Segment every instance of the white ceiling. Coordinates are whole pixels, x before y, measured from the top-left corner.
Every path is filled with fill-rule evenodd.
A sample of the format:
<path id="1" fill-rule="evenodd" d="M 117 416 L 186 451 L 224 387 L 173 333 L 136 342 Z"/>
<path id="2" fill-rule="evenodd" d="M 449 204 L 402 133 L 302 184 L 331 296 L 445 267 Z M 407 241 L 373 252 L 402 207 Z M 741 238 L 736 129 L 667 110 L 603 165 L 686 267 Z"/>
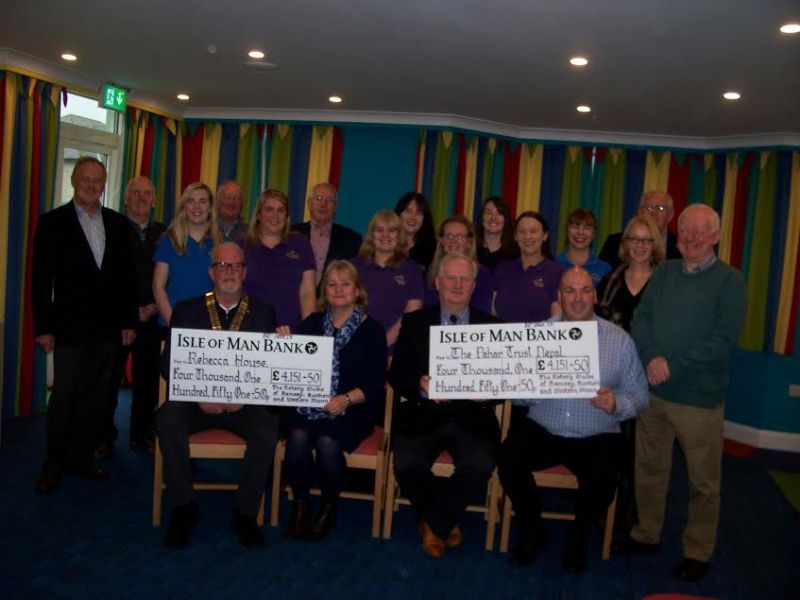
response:
<path id="1" fill-rule="evenodd" d="M 104 79 L 131 88 L 131 98 L 182 116 L 230 115 L 267 118 L 306 115 L 312 119 L 406 122 L 453 122 L 496 131 L 573 130 L 703 138 L 781 133 L 800 140 L 800 34 L 789 36 L 777 32 L 782 22 L 800 20 L 800 1 L 792 0 L 300 0 L 276 2 L 269 0 L 140 0 L 136 2 L 116 0 L 3 0 L 0 12 L 0 47 L 5 47 L 5 63 L 29 65 L 58 74 L 75 85 L 96 88 Z M 242 66 L 248 49 L 261 47 L 279 68 L 262 73 Z M 589 57 L 590 65 L 580 71 L 567 63 L 574 53 Z M 58 56 L 67 49 L 78 55 L 79 61 L 66 68 Z M 737 103 L 724 102 L 720 94 L 730 88 L 742 92 Z M 574 111 L 578 103 L 589 103 L 594 111 L 587 117 Z M 334 108 L 326 99 L 334 92 L 344 97 L 344 103 Z M 178 91 L 192 95 L 188 104 L 174 100 Z M 216 54 L 208 53 L 209 44 L 216 44 Z"/>

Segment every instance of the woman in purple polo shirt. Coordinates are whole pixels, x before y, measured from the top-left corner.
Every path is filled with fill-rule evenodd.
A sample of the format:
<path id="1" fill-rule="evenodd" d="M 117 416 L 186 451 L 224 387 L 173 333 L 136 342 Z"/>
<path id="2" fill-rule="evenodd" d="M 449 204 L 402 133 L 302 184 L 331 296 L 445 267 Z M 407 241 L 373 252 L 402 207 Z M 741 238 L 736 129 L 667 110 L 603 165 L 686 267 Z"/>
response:
<path id="1" fill-rule="evenodd" d="M 408 258 L 401 220 L 395 213 L 389 210 L 380 210 L 373 217 L 368 227 L 358 255 L 352 261 L 358 271 L 369 300 L 368 314 L 385 327 L 388 351 L 390 355 L 398 335 L 403 313 L 421 309 L 424 290 L 422 273 L 416 263 Z"/>
<path id="2" fill-rule="evenodd" d="M 439 229 L 439 240 L 434 258 L 429 269 L 425 301 L 425 306 L 432 306 L 439 303 L 439 296 L 435 286 L 435 278 L 438 272 L 440 264 L 445 255 L 456 253 L 462 254 L 475 261 L 476 253 L 472 223 L 462 215 L 453 215 L 444 220 Z M 479 265 L 474 291 L 469 304 L 487 313 L 491 313 L 493 297 L 495 290 L 494 279 L 489 269 L 483 265 Z"/>
<path id="3" fill-rule="evenodd" d="M 564 267 L 553 260 L 549 245 L 549 228 L 545 219 L 538 213 L 530 211 L 521 214 L 517 219 L 515 227 L 515 238 L 520 250 L 520 258 L 503 261 L 496 266 L 494 274 L 497 291 L 494 306 L 494 313 L 505 322 L 541 322 L 558 313 L 557 290 Z"/>
<path id="4" fill-rule="evenodd" d="M 396 204 L 394 212 L 400 217 L 405 235 L 408 251 L 408 257 L 419 265 L 421 271 L 425 273 L 432 260 L 436 246 L 436 237 L 429 205 L 424 195 L 414 192 L 408 192 L 401 197 Z"/>
<path id="5" fill-rule="evenodd" d="M 290 233 L 288 214 L 289 207 L 287 196 L 278 190 L 270 189 L 262 193 L 253 212 L 245 238 L 239 242 L 244 250 L 247 274 L 244 284 L 245 293 L 275 308 L 278 325 L 288 325 L 292 331 L 296 330 L 302 320 L 315 310 L 315 262 L 309 239 L 300 234 Z"/>

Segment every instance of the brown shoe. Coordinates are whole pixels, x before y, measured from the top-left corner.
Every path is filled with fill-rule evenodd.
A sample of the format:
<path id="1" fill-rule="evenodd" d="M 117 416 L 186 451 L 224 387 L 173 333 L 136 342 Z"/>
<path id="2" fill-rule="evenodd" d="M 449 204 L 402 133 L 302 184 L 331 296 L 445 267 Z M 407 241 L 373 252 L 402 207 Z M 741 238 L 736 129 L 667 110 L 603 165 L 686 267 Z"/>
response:
<path id="1" fill-rule="evenodd" d="M 334 504 L 328 503 L 323 503 L 320 508 L 312 524 L 305 534 L 305 540 L 316 542 L 320 541 L 326 537 L 330 531 L 336 525 L 337 517 L 337 508 Z"/>
<path id="2" fill-rule="evenodd" d="M 446 547 L 445 541 L 435 534 L 426 521 L 422 521 L 419 527 L 421 531 L 422 539 L 422 549 L 425 554 L 434 558 L 440 558 L 445 555 Z"/>
<path id="3" fill-rule="evenodd" d="M 460 528 L 456 525 L 448 536 L 444 542 L 447 549 L 455 548 L 461 544 L 463 540 L 463 536 Z"/>
<path id="4" fill-rule="evenodd" d="M 307 500 L 301 500 L 295 499 L 292 504 L 292 511 L 290 519 L 283 533 L 284 539 L 289 540 L 301 539 L 305 536 L 309 514 L 309 505 Z"/>
<path id="5" fill-rule="evenodd" d="M 46 494 L 51 492 L 59 486 L 61 479 L 61 475 L 60 471 L 45 468 L 42 472 L 35 486 L 35 492 L 41 494 Z"/>

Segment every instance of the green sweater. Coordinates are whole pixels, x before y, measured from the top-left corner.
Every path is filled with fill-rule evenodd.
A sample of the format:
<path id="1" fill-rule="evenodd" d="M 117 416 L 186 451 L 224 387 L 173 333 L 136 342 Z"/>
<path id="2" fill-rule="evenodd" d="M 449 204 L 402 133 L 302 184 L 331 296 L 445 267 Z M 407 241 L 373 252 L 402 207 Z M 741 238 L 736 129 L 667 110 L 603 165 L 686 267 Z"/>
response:
<path id="1" fill-rule="evenodd" d="M 659 386 L 651 386 L 652 393 L 665 401 L 705 408 L 714 408 L 724 401 L 729 382 L 730 357 L 736 346 L 745 319 L 746 293 L 744 280 L 740 272 L 719 260 L 706 270 L 695 273 L 683 273 L 683 260 L 669 260 L 658 266 L 653 273 L 634 316 L 631 332 L 645 368 L 654 357 L 662 356 L 669 362 L 670 378 Z"/>

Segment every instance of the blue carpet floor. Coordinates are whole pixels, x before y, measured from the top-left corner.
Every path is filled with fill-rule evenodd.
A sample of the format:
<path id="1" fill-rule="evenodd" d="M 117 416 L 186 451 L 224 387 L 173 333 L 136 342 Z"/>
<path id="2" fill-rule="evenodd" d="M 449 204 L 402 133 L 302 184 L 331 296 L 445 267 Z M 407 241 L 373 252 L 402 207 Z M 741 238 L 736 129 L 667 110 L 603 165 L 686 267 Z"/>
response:
<path id="1" fill-rule="evenodd" d="M 549 521 L 550 542 L 532 568 L 511 569 L 504 554 L 483 551 L 484 521 L 476 514 L 464 518 L 465 543 L 438 561 L 421 554 L 412 511 L 404 506 L 396 515 L 392 540 L 374 540 L 369 535 L 370 510 L 367 503 L 343 500 L 339 526 L 320 544 L 282 541 L 279 529 L 265 528 L 268 547 L 253 552 L 241 548 L 228 526 L 233 503 L 229 492 L 199 492 L 201 519 L 190 544 L 182 551 L 166 551 L 160 545 L 162 530 L 150 527 L 152 456 L 133 452 L 119 441 L 114 452 L 104 463 L 114 476 L 110 482 L 96 483 L 66 477 L 58 491 L 46 497 L 32 492 L 44 449 L 44 419 L 38 417 L 3 421 L 0 451 L 0 598 L 443 598 L 632 599 L 659 592 L 677 592 L 724 599 L 782 600 L 799 597 L 800 516 L 788 503 L 760 463 L 725 456 L 722 509 L 718 549 L 707 577 L 698 585 L 674 581 L 670 571 L 680 557 L 680 531 L 685 518 L 686 492 L 684 467 L 677 454 L 661 553 L 646 557 L 600 559 L 600 532 L 593 536 L 588 571 L 580 576 L 566 576 L 560 567 L 566 524 Z M 118 415 L 127 415 L 128 395 L 123 391 Z M 120 426 L 120 441 L 128 439 L 124 421 Z M 281 520 L 288 516 L 288 503 L 283 502 Z"/>

